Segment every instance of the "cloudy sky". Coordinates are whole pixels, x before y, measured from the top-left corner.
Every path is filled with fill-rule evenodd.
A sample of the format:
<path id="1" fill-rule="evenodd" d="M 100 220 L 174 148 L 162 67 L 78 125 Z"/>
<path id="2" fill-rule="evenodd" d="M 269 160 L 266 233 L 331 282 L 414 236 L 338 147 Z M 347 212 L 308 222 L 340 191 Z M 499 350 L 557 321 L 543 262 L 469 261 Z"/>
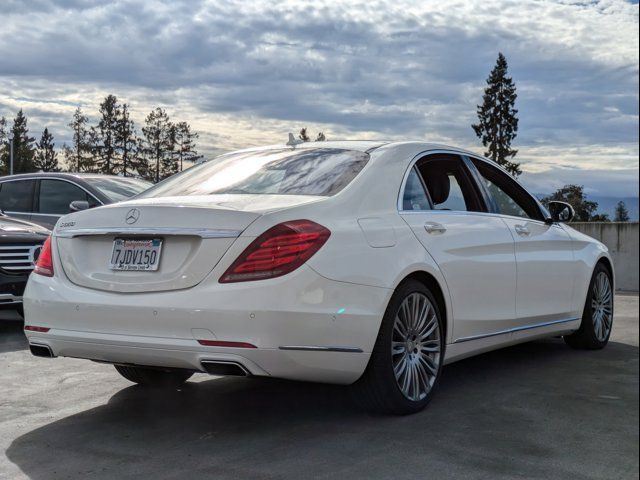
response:
<path id="1" fill-rule="evenodd" d="M 0 116 L 13 117 L 21 107 L 28 116 L 32 132 L 39 135 L 45 125 L 53 131 L 59 146 L 72 136 L 66 125 L 78 104 L 95 120 L 99 100 L 111 92 L 130 105 L 138 125 L 153 106 L 164 106 L 175 120 L 188 120 L 200 134 L 200 152 L 211 155 L 223 150 L 284 141 L 288 132 L 306 126 L 314 133 L 321 130 L 330 138 L 425 139 L 483 151 L 469 124 L 473 123 L 485 80 L 500 50 L 506 55 L 519 93 L 520 133 L 515 142 L 525 173 L 521 179 L 535 191 L 543 194 L 567 183 L 583 183 L 593 195 L 638 196 L 638 3 L 625 0 L 589 0 L 337 1 L 315 0 L 310 2 L 172 0 L 164 2 L 149 0 L 3 0 L 0 10 Z"/>

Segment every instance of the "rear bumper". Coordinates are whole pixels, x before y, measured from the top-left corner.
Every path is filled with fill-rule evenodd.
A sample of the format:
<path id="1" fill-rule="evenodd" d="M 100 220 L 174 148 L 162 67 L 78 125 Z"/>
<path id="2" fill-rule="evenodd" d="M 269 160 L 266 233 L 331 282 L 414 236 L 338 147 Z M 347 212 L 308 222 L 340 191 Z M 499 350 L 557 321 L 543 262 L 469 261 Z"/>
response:
<path id="1" fill-rule="evenodd" d="M 0 273 L 0 308 L 4 305 L 9 306 L 16 306 L 22 304 L 22 297 L 28 277 L 28 275 L 7 275 L 1 272 Z"/>
<path id="2" fill-rule="evenodd" d="M 251 374 L 289 379 L 348 384 L 358 379 L 366 368 L 391 291 L 385 289 L 332 281 L 320 276 L 306 265 L 295 272 L 282 278 L 250 283 L 222 285 L 214 283 L 179 291 L 138 294 L 123 294 L 97 291 L 76 286 L 64 278 L 32 276 L 25 293 L 25 324 L 49 328 L 48 333 L 26 331 L 30 343 L 49 347 L 54 356 L 74 357 L 114 363 L 180 368 L 204 371 L 202 361 L 225 361 L 240 364 Z M 211 347 L 199 344 L 198 340 L 213 340 L 249 343 L 258 348 Z"/>

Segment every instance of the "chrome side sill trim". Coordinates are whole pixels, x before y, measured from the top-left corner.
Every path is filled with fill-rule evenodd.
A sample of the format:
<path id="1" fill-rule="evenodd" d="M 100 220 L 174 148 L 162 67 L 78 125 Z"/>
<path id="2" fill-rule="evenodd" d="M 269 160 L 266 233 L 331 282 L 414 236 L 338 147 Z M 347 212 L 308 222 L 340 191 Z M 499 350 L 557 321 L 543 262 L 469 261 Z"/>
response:
<path id="1" fill-rule="evenodd" d="M 201 238 L 237 238 L 242 232 L 241 230 L 221 229 L 193 228 L 178 228 L 152 227 L 148 228 L 142 227 L 124 227 L 122 228 L 92 228 L 80 229 L 56 230 L 55 236 L 63 238 L 72 238 L 80 236 L 109 235 L 147 235 L 151 236 L 172 235 L 197 236 Z"/>
<path id="2" fill-rule="evenodd" d="M 563 323 L 567 323 L 579 320 L 579 318 L 571 318 L 567 319 L 564 319 L 552 321 L 547 322 L 538 324 L 522 326 L 491 333 L 465 337 L 456 340 L 452 343 L 460 343 L 475 340 L 511 333 L 544 327 Z"/>
<path id="3" fill-rule="evenodd" d="M 282 350 L 305 351 L 326 351 L 333 352 L 356 353 L 363 353 L 362 349 L 353 347 L 329 346 L 299 346 L 295 345 L 293 346 L 280 346 L 279 349 Z"/>

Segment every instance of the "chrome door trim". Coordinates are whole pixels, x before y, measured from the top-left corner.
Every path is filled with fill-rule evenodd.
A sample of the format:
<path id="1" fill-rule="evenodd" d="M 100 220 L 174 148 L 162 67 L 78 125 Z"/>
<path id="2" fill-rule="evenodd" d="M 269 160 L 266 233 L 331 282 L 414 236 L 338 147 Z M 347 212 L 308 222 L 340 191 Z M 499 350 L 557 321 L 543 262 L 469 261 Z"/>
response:
<path id="1" fill-rule="evenodd" d="M 496 336 L 511 333 L 539 328 L 558 324 L 567 323 L 580 320 L 579 318 L 570 318 L 564 319 L 551 321 L 542 323 L 516 327 L 486 334 L 483 334 L 466 337 L 463 337 L 454 341 L 453 343 L 460 343 Z"/>
<path id="2" fill-rule="evenodd" d="M 171 235 L 196 236 L 204 239 L 219 238 L 237 238 L 243 230 L 223 229 L 191 228 L 144 227 L 107 227 L 105 228 L 82 228 L 63 230 L 56 230 L 54 236 L 62 238 L 72 238 L 82 236 L 111 235 L 141 235 L 156 236 Z"/>
<path id="3" fill-rule="evenodd" d="M 362 349 L 353 347 L 331 346 L 313 346 L 295 345 L 290 346 L 280 346 L 279 349 L 281 350 L 304 351 L 321 351 L 351 353 L 361 353 L 364 351 Z"/>

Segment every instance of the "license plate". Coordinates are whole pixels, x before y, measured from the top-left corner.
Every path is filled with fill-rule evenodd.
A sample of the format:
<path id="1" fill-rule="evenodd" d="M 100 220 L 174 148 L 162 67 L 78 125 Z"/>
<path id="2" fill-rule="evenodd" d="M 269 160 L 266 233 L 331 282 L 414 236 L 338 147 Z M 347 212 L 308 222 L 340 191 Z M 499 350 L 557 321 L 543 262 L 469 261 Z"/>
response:
<path id="1" fill-rule="evenodd" d="M 162 243 L 162 239 L 126 239 L 116 238 L 113 243 L 113 248 L 109 268 L 113 270 L 136 271 L 155 271 L 158 269 Z"/>

